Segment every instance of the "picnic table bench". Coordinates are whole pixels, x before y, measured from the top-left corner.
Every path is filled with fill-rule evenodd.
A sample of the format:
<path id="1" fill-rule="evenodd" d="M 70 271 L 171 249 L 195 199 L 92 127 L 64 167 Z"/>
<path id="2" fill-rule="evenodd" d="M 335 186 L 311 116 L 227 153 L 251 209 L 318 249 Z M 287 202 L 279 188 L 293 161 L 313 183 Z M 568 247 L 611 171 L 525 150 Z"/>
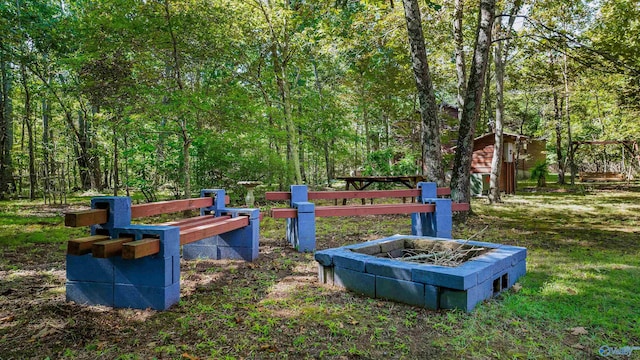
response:
<path id="1" fill-rule="evenodd" d="M 164 310 L 177 302 L 180 296 L 180 247 L 184 259 L 206 258 L 211 259 L 241 259 L 252 262 L 258 255 L 259 227 L 260 215 L 258 209 L 236 208 L 227 208 L 228 198 L 222 189 L 201 190 L 200 198 L 131 205 L 130 197 L 96 197 L 91 200 L 91 210 L 69 213 L 65 215 L 65 225 L 70 226 L 91 226 L 90 236 L 69 241 L 67 248 L 67 271 L 66 300 L 84 304 L 143 309 L 148 308 Z M 200 209 L 200 216 L 152 225 L 131 224 L 131 219 L 182 211 Z"/>

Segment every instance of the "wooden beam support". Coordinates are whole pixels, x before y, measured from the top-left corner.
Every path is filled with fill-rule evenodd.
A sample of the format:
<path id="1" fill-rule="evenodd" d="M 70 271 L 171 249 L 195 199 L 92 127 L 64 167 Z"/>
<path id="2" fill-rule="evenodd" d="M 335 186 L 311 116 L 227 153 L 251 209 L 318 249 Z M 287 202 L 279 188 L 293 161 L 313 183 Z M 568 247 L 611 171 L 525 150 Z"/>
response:
<path id="1" fill-rule="evenodd" d="M 116 239 L 101 241 L 93 243 L 92 250 L 93 257 L 100 258 L 107 258 L 116 256 L 122 254 L 122 248 L 123 244 L 129 242 L 133 241 L 133 238 L 120 238 Z"/>
<path id="2" fill-rule="evenodd" d="M 249 225 L 249 218 L 246 216 L 239 216 L 239 217 L 228 219 L 224 221 L 196 227 L 180 231 L 180 244 L 183 245 L 197 241 L 244 227 Z"/>
<path id="3" fill-rule="evenodd" d="M 297 209 L 289 208 L 272 208 L 271 211 L 271 217 L 276 218 L 293 218 L 297 217 Z"/>
<path id="4" fill-rule="evenodd" d="M 92 252 L 92 245 L 97 242 L 102 241 L 108 240 L 111 238 L 106 235 L 96 235 L 87 237 L 75 239 L 68 241 L 67 248 L 67 254 L 72 255 L 84 255 Z"/>
<path id="5" fill-rule="evenodd" d="M 420 189 L 404 189 L 402 190 L 379 190 L 333 191 L 314 191 L 308 192 L 308 199 L 311 200 L 323 199 L 327 200 L 346 199 L 365 199 L 394 198 L 417 197 L 422 193 Z M 291 192 L 267 192 L 265 195 L 266 200 L 273 201 L 283 201 L 291 199 Z M 437 196 L 443 196 L 450 195 L 451 191 L 450 188 L 437 188 Z"/>
<path id="6" fill-rule="evenodd" d="M 230 217 L 232 216 L 223 216 L 219 217 L 208 217 L 202 220 L 197 222 L 193 222 L 183 225 L 179 226 L 181 231 L 189 229 L 198 227 L 200 226 L 212 224 L 225 221 L 232 218 Z"/>
<path id="7" fill-rule="evenodd" d="M 154 255 L 160 252 L 160 240 L 153 238 L 145 238 L 143 239 L 122 244 L 122 259 L 138 259 L 143 257 L 148 256 Z"/>
<path id="8" fill-rule="evenodd" d="M 377 215 L 394 214 L 426 213 L 434 212 L 436 206 L 432 204 L 382 204 L 380 205 L 346 206 L 326 206 L 316 207 L 315 212 L 315 217 L 353 216 Z"/>
<path id="9" fill-rule="evenodd" d="M 186 210 L 197 209 L 204 207 L 208 207 L 213 205 L 213 198 L 209 197 L 205 197 L 201 198 L 197 198 L 178 200 L 165 201 L 142 204 L 134 205 L 131 206 L 131 219 L 151 216 L 168 213 L 172 213 Z"/>
<path id="10" fill-rule="evenodd" d="M 96 224 L 102 224 L 108 222 L 108 213 L 106 209 L 90 209 L 92 210 L 87 210 L 68 213 L 65 214 L 65 226 L 74 227 L 88 226 Z"/>
<path id="11" fill-rule="evenodd" d="M 452 212 L 470 211 L 470 204 L 468 203 L 458 203 L 452 202 Z"/>

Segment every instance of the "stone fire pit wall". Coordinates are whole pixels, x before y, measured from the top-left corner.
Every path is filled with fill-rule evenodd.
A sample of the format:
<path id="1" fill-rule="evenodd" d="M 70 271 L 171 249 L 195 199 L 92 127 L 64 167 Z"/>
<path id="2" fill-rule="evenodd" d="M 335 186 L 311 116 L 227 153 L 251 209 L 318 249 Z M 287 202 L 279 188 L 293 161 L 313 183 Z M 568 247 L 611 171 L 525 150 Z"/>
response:
<path id="1" fill-rule="evenodd" d="M 319 281 L 323 283 L 344 288 L 370 297 L 390 300 L 431 309 L 459 309 L 469 312 L 479 303 L 496 295 L 512 286 L 526 271 L 526 248 L 474 241 L 456 240 L 418 236 L 397 235 L 387 238 L 315 252 L 315 258 L 319 265 Z M 450 267 L 409 262 L 378 256 L 404 248 L 405 240 L 414 241 L 444 241 L 461 243 L 493 250 L 471 259 L 455 267 Z"/>

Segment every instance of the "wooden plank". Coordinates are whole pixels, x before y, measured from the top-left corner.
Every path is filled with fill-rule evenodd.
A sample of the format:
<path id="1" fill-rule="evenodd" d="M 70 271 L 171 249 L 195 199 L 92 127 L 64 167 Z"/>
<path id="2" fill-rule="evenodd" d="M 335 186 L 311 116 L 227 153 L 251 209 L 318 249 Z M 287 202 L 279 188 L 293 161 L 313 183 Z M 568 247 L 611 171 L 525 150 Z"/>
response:
<path id="1" fill-rule="evenodd" d="M 350 191 L 312 191 L 308 193 L 308 200 L 324 199 L 326 200 L 347 199 L 367 199 L 390 198 L 419 197 L 421 193 L 421 189 L 403 189 L 401 190 L 372 190 Z M 275 201 L 291 200 L 291 192 L 267 192 L 265 195 L 266 200 Z M 450 195 L 451 191 L 450 188 L 437 188 L 437 196 L 443 196 Z"/>
<path id="2" fill-rule="evenodd" d="M 433 212 L 435 209 L 435 205 L 431 204 L 382 204 L 380 205 L 346 206 L 328 206 L 316 207 L 315 212 L 316 217 L 350 216 L 380 215 L 389 214 L 407 214 L 419 212 Z"/>
<path id="3" fill-rule="evenodd" d="M 160 214 L 170 213 L 194 209 L 198 209 L 204 207 L 208 207 L 213 205 L 213 198 L 209 197 L 205 197 L 201 198 L 193 198 L 189 199 L 165 201 L 134 205 L 131 206 L 131 218 L 138 218 L 152 216 Z"/>
<path id="4" fill-rule="evenodd" d="M 244 227 L 249 225 L 249 218 L 246 216 L 239 216 L 239 217 L 228 219 L 224 221 L 207 225 L 204 225 L 197 227 L 180 231 L 180 244 L 182 245 L 201 240 L 205 238 L 213 236 Z"/>
<path id="5" fill-rule="evenodd" d="M 106 258 L 121 255 L 122 249 L 123 244 L 129 242 L 133 241 L 133 238 L 119 238 L 117 239 L 107 240 L 94 243 L 92 246 L 92 251 L 93 257 L 100 258 Z"/>
<path id="6" fill-rule="evenodd" d="M 274 218 L 293 218 L 297 217 L 297 209 L 289 208 L 272 208 L 271 211 L 271 216 Z"/>
<path id="7" fill-rule="evenodd" d="M 97 242 L 107 240 L 111 238 L 106 235 L 95 235 L 92 236 L 70 240 L 67 245 L 67 254 L 72 255 L 84 255 L 92 252 L 92 245 Z"/>
<path id="8" fill-rule="evenodd" d="M 153 225 L 160 226 L 175 226 L 179 227 L 188 225 L 192 223 L 197 223 L 202 221 L 206 219 L 207 220 L 211 220 L 215 218 L 213 215 L 206 215 L 202 216 L 199 216 L 183 219 L 161 223 L 155 224 Z"/>
<path id="9" fill-rule="evenodd" d="M 466 203 L 452 203 L 452 212 L 469 211 L 470 209 L 470 204 Z"/>
<path id="10" fill-rule="evenodd" d="M 108 222 L 108 213 L 106 209 L 91 209 L 87 210 L 67 213 L 65 215 L 65 226 L 74 227 L 88 226 L 96 224 L 102 224 Z"/>
<path id="11" fill-rule="evenodd" d="M 265 195 L 265 199 L 271 201 L 279 201 L 290 200 L 291 198 L 291 193 L 289 192 L 266 192 Z"/>
<path id="12" fill-rule="evenodd" d="M 194 222 L 179 226 L 181 231 L 184 230 L 210 224 L 221 222 L 227 220 L 231 218 L 231 216 L 223 216 L 219 217 L 209 217 L 198 222 Z"/>
<path id="13" fill-rule="evenodd" d="M 145 238 L 143 239 L 122 244 L 122 259 L 138 259 L 143 257 L 152 255 L 156 254 L 160 252 L 160 240 L 153 238 Z"/>

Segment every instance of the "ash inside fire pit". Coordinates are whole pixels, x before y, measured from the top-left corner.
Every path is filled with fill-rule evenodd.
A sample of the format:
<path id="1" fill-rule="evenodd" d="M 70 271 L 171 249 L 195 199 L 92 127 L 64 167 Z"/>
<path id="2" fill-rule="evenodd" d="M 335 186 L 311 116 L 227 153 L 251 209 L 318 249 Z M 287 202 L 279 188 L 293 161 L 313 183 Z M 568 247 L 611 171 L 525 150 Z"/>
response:
<path id="1" fill-rule="evenodd" d="M 375 256 L 381 258 L 387 258 L 404 261 L 425 264 L 455 267 L 473 258 L 495 250 L 494 248 L 487 248 L 482 246 L 470 245 L 466 243 L 461 243 L 446 241 L 441 241 L 426 239 L 417 239 L 406 238 L 395 240 L 387 243 L 383 246 L 375 245 L 353 249 L 351 250 L 355 252 Z"/>

